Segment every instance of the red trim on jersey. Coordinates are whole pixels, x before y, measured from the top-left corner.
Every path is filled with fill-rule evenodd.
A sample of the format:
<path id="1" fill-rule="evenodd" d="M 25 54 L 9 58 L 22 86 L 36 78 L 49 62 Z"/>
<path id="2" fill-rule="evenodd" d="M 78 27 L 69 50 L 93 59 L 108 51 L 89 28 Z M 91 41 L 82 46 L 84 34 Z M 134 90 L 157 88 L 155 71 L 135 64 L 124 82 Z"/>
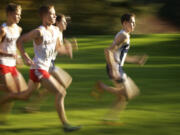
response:
<path id="1" fill-rule="evenodd" d="M 3 74 L 4 75 L 8 73 L 11 73 L 13 77 L 16 77 L 18 74 L 18 72 L 15 66 L 10 67 L 12 66 L 8 66 L 1 64 L 0 65 L 0 74 Z"/>
<path id="2" fill-rule="evenodd" d="M 47 80 L 50 76 L 50 75 L 46 70 L 40 69 L 31 69 L 30 72 L 30 79 L 35 82 L 40 82 L 41 77 L 42 78 L 46 78 Z"/>

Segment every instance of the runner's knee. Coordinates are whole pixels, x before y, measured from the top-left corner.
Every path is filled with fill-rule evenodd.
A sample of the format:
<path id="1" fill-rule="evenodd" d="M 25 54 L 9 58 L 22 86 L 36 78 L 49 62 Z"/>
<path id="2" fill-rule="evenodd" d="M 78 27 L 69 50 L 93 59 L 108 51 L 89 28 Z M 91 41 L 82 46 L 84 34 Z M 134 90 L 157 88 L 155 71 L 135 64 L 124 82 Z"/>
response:
<path id="1" fill-rule="evenodd" d="M 67 93 L 65 89 L 62 91 L 58 91 L 59 94 L 63 97 L 65 97 Z"/>

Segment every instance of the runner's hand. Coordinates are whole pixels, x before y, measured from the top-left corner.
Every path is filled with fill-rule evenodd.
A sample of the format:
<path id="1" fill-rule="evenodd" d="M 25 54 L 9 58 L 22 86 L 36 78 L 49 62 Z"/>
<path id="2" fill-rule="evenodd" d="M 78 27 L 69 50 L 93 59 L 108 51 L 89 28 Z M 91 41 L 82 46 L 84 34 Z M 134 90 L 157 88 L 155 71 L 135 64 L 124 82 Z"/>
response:
<path id="1" fill-rule="evenodd" d="M 72 60 L 73 56 L 73 52 L 71 43 L 67 40 L 64 40 L 66 49 L 67 50 L 67 54 Z"/>
<path id="2" fill-rule="evenodd" d="M 78 46 L 76 38 L 73 38 L 71 42 L 72 46 L 72 47 L 74 50 L 78 50 Z"/>
<path id="3" fill-rule="evenodd" d="M 26 65 L 31 66 L 31 65 L 35 65 L 35 64 L 31 59 L 30 57 L 26 56 L 24 57 L 25 63 Z"/>
<path id="4" fill-rule="evenodd" d="M 146 62 L 148 58 L 148 55 L 144 55 L 140 57 L 138 63 L 140 65 L 144 65 Z"/>

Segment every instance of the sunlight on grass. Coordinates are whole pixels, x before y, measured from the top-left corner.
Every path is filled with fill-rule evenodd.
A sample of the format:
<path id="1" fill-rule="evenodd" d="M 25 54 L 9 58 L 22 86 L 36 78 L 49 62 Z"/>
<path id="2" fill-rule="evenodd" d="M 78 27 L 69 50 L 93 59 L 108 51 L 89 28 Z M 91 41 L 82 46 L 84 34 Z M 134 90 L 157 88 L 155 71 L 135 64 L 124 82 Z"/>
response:
<path id="1" fill-rule="evenodd" d="M 180 131 L 179 124 L 180 126 L 180 90 L 179 92 L 180 84 L 180 54 L 179 52 L 180 34 L 152 34 L 148 35 L 133 35 L 132 37 L 131 48 L 128 54 L 148 54 L 149 58 L 146 64 L 143 66 L 132 64 L 125 64 L 124 69 L 129 76 L 135 81 L 141 90 L 141 94 L 135 99 L 129 102 L 127 108 L 123 112 L 119 113 L 117 122 L 121 124 L 117 125 L 106 125 L 103 120 L 111 105 L 115 99 L 115 96 L 105 92 L 100 100 L 96 100 L 90 96 L 91 89 L 94 89 L 94 84 L 97 80 L 101 80 L 107 84 L 111 84 L 106 74 L 104 54 L 103 50 L 112 43 L 114 36 L 110 35 L 106 36 L 86 36 L 77 38 L 79 45 L 79 51 L 74 53 L 74 59 L 70 60 L 66 57 L 57 58 L 56 65 L 65 69 L 72 75 L 73 79 L 72 85 L 68 88 L 65 102 L 67 113 L 69 120 L 72 124 L 83 125 L 83 127 L 81 131 L 70 133 L 73 135 L 142 135 L 179 135 Z M 14 108 L 13 112 L 9 116 L 9 125 L 4 125 L 0 126 L 0 135 L 50 135 L 65 134 L 62 129 L 54 105 L 54 99 L 50 93 L 46 100 L 42 101 L 40 113 L 28 114 L 22 113 L 22 108 L 28 103 L 18 101 Z M 27 81 L 29 73 L 29 66 L 24 66 L 20 69 Z M 29 53 L 33 56 L 32 43 L 25 44 Z M 37 92 L 33 95 L 36 96 Z"/>

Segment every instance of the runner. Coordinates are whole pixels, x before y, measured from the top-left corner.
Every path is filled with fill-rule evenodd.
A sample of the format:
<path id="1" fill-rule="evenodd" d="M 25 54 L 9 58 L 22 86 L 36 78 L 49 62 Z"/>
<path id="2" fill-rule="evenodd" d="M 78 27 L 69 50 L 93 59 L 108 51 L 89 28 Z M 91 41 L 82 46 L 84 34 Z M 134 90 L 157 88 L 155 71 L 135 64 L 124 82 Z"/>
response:
<path id="1" fill-rule="evenodd" d="M 76 39 L 72 39 L 72 41 L 71 42 L 66 39 L 63 42 L 63 31 L 65 31 L 67 27 L 68 22 L 70 21 L 70 17 L 68 15 L 66 18 L 66 16 L 62 14 L 58 14 L 56 18 L 56 26 L 59 28 L 60 34 L 59 38 L 60 40 L 61 49 L 55 51 L 53 57 L 51 61 L 51 65 L 49 69 L 49 73 L 66 89 L 69 87 L 72 81 L 72 78 L 66 71 L 59 67 L 55 66 L 55 60 L 58 53 L 59 51 L 59 55 L 65 54 L 70 56 L 71 59 L 72 57 L 72 51 L 71 53 L 72 48 L 76 50 L 78 49 L 77 44 L 77 43 Z M 38 91 L 38 95 L 37 96 L 35 95 L 32 100 L 23 110 L 24 111 L 30 113 L 36 112 L 39 111 L 39 107 L 40 107 L 42 101 L 47 97 L 48 91 L 46 90 L 41 90 L 43 91 Z M 62 53 L 62 50 L 67 50 L 70 49 L 70 53 L 66 53 L 69 51 L 63 51 Z"/>
<path id="2" fill-rule="evenodd" d="M 27 85 L 23 77 L 20 72 L 16 69 L 16 61 L 18 54 L 17 56 L 16 47 L 16 42 L 20 35 L 22 30 L 22 28 L 17 25 L 19 22 L 21 18 L 21 6 L 13 3 L 11 3 L 7 5 L 6 9 L 6 13 L 7 19 L 5 23 L 4 22 L 0 28 L 0 76 L 1 74 L 0 80 L 1 84 L 0 85 L 0 91 L 2 95 L 4 95 L 8 93 L 15 93 L 26 90 L 27 89 Z M 1 104 L 0 107 L 0 121 L 1 123 L 5 123 L 6 121 L 6 115 L 11 109 L 13 103 L 9 102 L 10 103 Z"/>
<path id="3" fill-rule="evenodd" d="M 17 43 L 22 56 L 26 62 L 28 64 L 31 66 L 30 73 L 30 79 L 28 83 L 28 90 L 24 92 L 16 94 L 10 94 L 1 100 L 1 103 L 5 102 L 10 101 L 13 99 L 27 99 L 31 96 L 32 92 L 38 88 L 40 83 L 44 88 L 45 88 L 55 94 L 55 103 L 58 114 L 61 121 L 62 122 L 64 131 L 74 131 L 80 129 L 80 126 L 71 126 L 68 121 L 66 117 L 64 105 L 64 99 L 66 95 L 66 91 L 64 87 L 49 73 L 49 70 L 55 49 L 59 50 L 63 53 L 70 54 L 72 53 L 72 49 L 65 49 L 61 48 L 59 37 L 60 33 L 58 27 L 51 25 L 55 23 L 56 17 L 54 6 L 42 6 L 39 10 L 40 16 L 42 20 L 42 25 L 35 29 L 21 36 Z M 34 48 L 34 53 L 35 55 L 32 61 L 30 57 L 29 57 L 27 53 L 24 51 L 23 44 L 32 40 L 33 40 Z"/>
<path id="4" fill-rule="evenodd" d="M 147 58 L 147 56 L 127 56 L 127 53 L 130 47 L 130 34 L 133 30 L 134 32 L 135 24 L 135 15 L 133 14 L 123 14 L 121 18 L 122 27 L 123 27 L 121 31 L 116 34 L 113 44 L 105 50 L 105 54 L 107 65 L 106 67 L 108 76 L 112 81 L 114 85 L 114 87 L 109 86 L 100 81 L 99 80 L 96 84 L 96 88 L 95 92 L 94 89 L 91 94 L 97 98 L 99 98 L 101 94 L 105 91 L 107 91 L 116 95 L 117 99 L 114 105 L 112 110 L 110 112 L 110 116 L 106 117 L 108 119 L 116 119 L 116 115 L 119 111 L 124 109 L 127 103 L 127 100 L 131 99 L 138 95 L 139 91 L 138 87 L 136 85 L 129 76 L 127 76 L 125 72 L 123 70 L 124 61 L 131 63 L 136 63 L 142 65 L 144 64 Z"/>

